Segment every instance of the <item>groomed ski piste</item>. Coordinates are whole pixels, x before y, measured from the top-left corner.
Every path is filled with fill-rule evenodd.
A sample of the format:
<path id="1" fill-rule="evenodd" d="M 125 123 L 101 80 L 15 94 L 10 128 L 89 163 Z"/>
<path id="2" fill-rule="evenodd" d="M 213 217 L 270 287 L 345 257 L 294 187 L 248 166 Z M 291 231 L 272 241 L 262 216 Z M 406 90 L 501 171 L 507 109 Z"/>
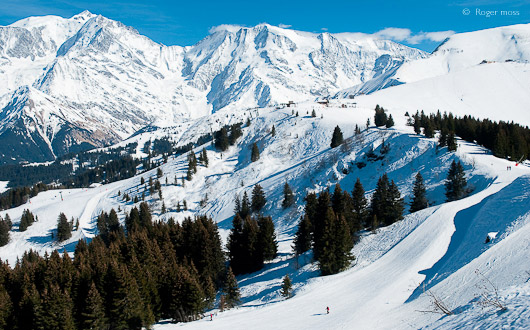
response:
<path id="1" fill-rule="evenodd" d="M 204 319 L 186 324 L 158 323 L 154 328 L 158 330 L 179 328 L 204 329 L 341 329 L 478 328 L 482 329 L 523 328 L 530 326 L 530 262 L 528 256 L 530 249 L 530 169 L 527 165 L 496 158 L 485 148 L 460 140 L 456 154 L 436 146 L 436 140 L 417 135 L 406 124 L 405 110 L 390 108 L 397 126 L 389 129 L 372 127 L 366 129 L 367 118 L 373 122 L 372 95 L 354 100 L 332 100 L 328 107 L 314 102 L 300 103 L 291 108 L 283 107 L 222 111 L 172 127 L 142 133 L 120 143 L 139 142 L 137 156 L 141 155 L 144 141 L 167 136 L 183 145 L 225 124 L 250 121 L 250 126 L 243 125 L 243 136 L 225 152 L 220 153 L 209 144 L 195 148 L 195 153 L 207 148 L 210 165 L 206 168 L 201 166 L 191 181 L 181 184 L 187 169 L 186 154 L 170 158 L 162 167 L 162 193 L 168 213 L 160 214 L 162 202 L 157 194 L 145 197 L 155 214 L 154 219 L 164 221 L 171 217 L 180 220 L 194 214 L 207 214 L 217 222 L 225 242 L 231 225 L 235 196 L 248 192 L 259 182 L 266 192 L 267 204 L 263 213 L 271 216 L 275 222 L 279 245 L 279 256 L 258 272 L 238 277 L 242 298 L 241 306 L 227 311 L 209 310 Z M 385 172 L 395 181 L 406 201 L 410 199 L 414 177 L 419 170 L 423 175 L 432 207 L 412 214 L 406 214 L 404 219 L 375 233 L 364 232 L 352 252 L 356 259 L 348 270 L 336 275 L 321 277 L 309 253 L 295 260 L 291 245 L 298 221 L 303 213 L 304 197 L 310 191 L 332 190 L 336 183 L 349 192 L 359 176 L 369 198 L 379 177 Z M 14 223 L 10 244 L 0 248 L 0 258 L 13 264 L 26 250 L 33 249 L 42 254 L 58 249 L 73 252 L 77 241 L 84 238 L 88 240 L 96 234 L 96 217 L 103 211 L 117 210 L 121 221 L 134 204 L 123 200 L 124 192 L 133 197 L 142 193 L 141 177 L 156 179 L 156 168 L 129 179 L 85 189 L 53 190 L 41 193 L 20 207 L 0 212 L 3 217 L 8 212 Z M 453 158 L 463 162 L 471 194 L 462 200 L 445 204 L 444 181 Z M 59 245 L 51 238 L 60 212 L 79 220 L 80 227 L 69 240 Z M 489 282 L 497 289 L 506 312 L 492 307 L 482 308 L 478 303 L 480 294 L 493 295 Z M 296 195 L 296 206 L 285 210 L 281 209 L 282 191 L 284 182 L 290 183 Z M 17 229 L 23 209 L 30 209 L 39 220 L 21 234 Z M 293 298 L 284 299 L 279 292 L 282 279 L 288 273 L 294 284 Z M 329 146 L 333 129 L 339 124 L 346 138 L 343 146 L 333 149 Z M 454 313 L 451 317 L 436 313 L 429 292 L 441 299 Z M 365 154 L 371 149 L 378 153 L 384 141 L 391 149 L 380 161 L 368 161 Z M 260 147 L 260 160 L 250 162 L 250 147 L 255 141 Z M 187 200 L 188 211 L 176 212 L 176 203 Z M 355 124 L 362 128 L 362 134 L 354 136 Z M 496 233 L 490 243 L 484 243 L 489 233 Z M 208 194 L 208 200 L 202 208 L 199 203 Z M 274 124 L 276 135 L 270 133 Z M 317 117 L 310 116 L 314 108 Z"/>

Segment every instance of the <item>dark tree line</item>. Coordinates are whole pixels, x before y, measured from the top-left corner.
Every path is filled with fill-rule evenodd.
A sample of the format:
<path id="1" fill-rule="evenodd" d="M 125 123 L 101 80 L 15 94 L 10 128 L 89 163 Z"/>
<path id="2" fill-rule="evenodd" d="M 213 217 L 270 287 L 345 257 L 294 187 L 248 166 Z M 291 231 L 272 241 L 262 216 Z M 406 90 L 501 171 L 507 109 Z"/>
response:
<path id="1" fill-rule="evenodd" d="M 26 187 L 12 188 L 0 195 L 0 209 L 4 210 L 15 207 L 25 204 L 28 200 L 30 198 L 37 196 L 38 193 L 42 191 L 46 191 L 51 188 L 47 185 L 40 183 L 38 183 L 31 187 Z"/>
<path id="2" fill-rule="evenodd" d="M 239 292 L 233 275 L 226 277 L 225 260 L 217 227 L 211 219 L 204 216 L 188 218 L 180 225 L 171 220 L 167 223 L 153 223 L 147 205 L 142 204 L 139 209 L 133 208 L 126 218 L 127 231 L 116 223 L 115 212 L 103 213 L 98 220 L 98 228 L 104 231 L 89 243 L 79 241 L 72 259 L 66 252 L 62 256 L 56 251 L 43 257 L 32 251 L 26 252 L 12 270 L 6 263 L 0 262 L 0 329 L 135 329 L 148 328 L 159 319 L 171 319 L 177 323 L 197 319 L 204 310 L 213 304 L 217 290 L 230 280 L 230 287 L 224 289 L 225 299 L 232 306 L 237 303 Z"/>
<path id="3" fill-rule="evenodd" d="M 455 134 L 464 140 L 477 143 L 492 151 L 495 156 L 503 158 L 509 158 L 513 160 L 530 159 L 530 129 L 526 126 L 522 126 L 513 122 L 497 122 L 486 119 L 480 120 L 471 116 L 457 117 L 450 113 L 445 113 L 442 115 L 439 110 L 436 114 L 425 115 L 423 111 L 417 112 L 409 122 L 419 135 L 422 126 L 424 129 L 424 134 L 428 137 L 434 136 L 434 130 L 440 130 L 439 147 L 448 146 L 449 150 L 456 150 Z"/>

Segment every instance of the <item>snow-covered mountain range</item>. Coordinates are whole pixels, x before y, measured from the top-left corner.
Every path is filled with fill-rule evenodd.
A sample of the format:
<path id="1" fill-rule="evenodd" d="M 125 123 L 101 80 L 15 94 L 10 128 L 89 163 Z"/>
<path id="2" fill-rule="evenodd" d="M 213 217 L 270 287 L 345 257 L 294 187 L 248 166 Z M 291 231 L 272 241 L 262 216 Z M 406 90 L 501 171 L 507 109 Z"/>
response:
<path id="1" fill-rule="evenodd" d="M 161 45 L 141 35 L 135 30 L 120 23 L 86 11 L 69 19 L 53 16 L 31 17 L 0 28 L 0 79 L 5 82 L 0 88 L 0 144 L 26 145 L 26 152 L 22 153 L 8 146 L 0 150 L 3 162 L 44 161 L 68 152 L 118 141 L 146 125 L 167 126 L 209 114 L 224 108 L 246 108 L 325 97 L 345 88 L 362 83 L 400 66 L 405 62 L 426 57 L 427 53 L 389 41 L 356 37 L 350 34 L 317 34 L 284 29 L 266 24 L 249 27 L 223 26 L 212 29 L 211 34 L 195 45 L 187 47 Z"/>

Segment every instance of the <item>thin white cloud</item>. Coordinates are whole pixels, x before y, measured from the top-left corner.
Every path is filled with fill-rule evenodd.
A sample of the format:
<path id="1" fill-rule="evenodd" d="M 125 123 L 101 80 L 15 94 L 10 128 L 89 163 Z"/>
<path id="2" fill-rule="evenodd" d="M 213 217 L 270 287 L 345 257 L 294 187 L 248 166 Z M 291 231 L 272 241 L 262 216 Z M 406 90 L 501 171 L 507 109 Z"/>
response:
<path id="1" fill-rule="evenodd" d="M 403 41 L 411 37 L 411 30 L 406 28 L 399 28 L 389 27 L 391 28 L 386 28 L 377 32 L 372 35 L 373 36 L 380 39 L 388 39 L 396 41 Z"/>
<path id="2" fill-rule="evenodd" d="M 441 42 L 455 33 L 453 30 L 444 31 L 424 32 L 413 33 L 409 28 L 401 28 L 389 27 L 371 34 L 361 33 L 341 33 L 338 35 L 348 36 L 346 37 L 357 39 L 373 38 L 383 40 L 390 40 L 398 42 L 402 42 L 415 45 L 426 41 Z"/>
<path id="3" fill-rule="evenodd" d="M 322 27 L 324 28 L 321 28 L 322 31 L 328 31 L 328 28 Z"/>
<path id="4" fill-rule="evenodd" d="M 278 27 L 283 28 L 285 29 L 293 27 L 292 26 L 292 25 L 280 23 L 278 26 Z"/>
<path id="5" fill-rule="evenodd" d="M 214 26 L 209 29 L 209 33 L 212 34 L 214 33 L 223 31 L 236 32 L 242 28 L 244 28 L 245 27 L 241 25 L 229 24 L 221 24 L 223 25 Z"/>
<path id="6" fill-rule="evenodd" d="M 413 35 L 406 39 L 407 42 L 411 44 L 418 44 L 425 41 L 441 42 L 455 33 L 455 32 L 450 30 L 448 31 L 426 32 L 421 32 L 417 34 Z"/>

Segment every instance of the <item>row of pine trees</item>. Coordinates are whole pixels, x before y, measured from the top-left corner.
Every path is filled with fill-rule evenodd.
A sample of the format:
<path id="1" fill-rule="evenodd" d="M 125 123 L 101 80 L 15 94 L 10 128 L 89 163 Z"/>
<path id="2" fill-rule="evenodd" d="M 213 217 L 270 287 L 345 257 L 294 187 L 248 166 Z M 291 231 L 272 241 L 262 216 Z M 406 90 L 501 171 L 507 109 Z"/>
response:
<path id="1" fill-rule="evenodd" d="M 218 290 L 222 290 L 222 308 L 232 307 L 239 302 L 239 293 L 234 275 L 225 263 L 225 258 L 216 224 L 206 216 L 185 219 L 180 225 L 171 219 L 167 223 L 153 222 L 147 204 L 142 203 L 139 209 L 135 208 L 126 216 L 125 229 L 116 222 L 116 212 L 102 213 L 98 219 L 98 227 L 102 232 L 88 244 L 82 240 L 76 246 L 73 259 L 65 252 L 62 256 L 56 251 L 43 257 L 32 251 L 26 252 L 12 270 L 6 263 L 0 262 L 0 329 L 140 329 L 151 325 L 159 319 L 171 319 L 177 322 L 197 319 L 206 308 L 212 307 Z"/>

